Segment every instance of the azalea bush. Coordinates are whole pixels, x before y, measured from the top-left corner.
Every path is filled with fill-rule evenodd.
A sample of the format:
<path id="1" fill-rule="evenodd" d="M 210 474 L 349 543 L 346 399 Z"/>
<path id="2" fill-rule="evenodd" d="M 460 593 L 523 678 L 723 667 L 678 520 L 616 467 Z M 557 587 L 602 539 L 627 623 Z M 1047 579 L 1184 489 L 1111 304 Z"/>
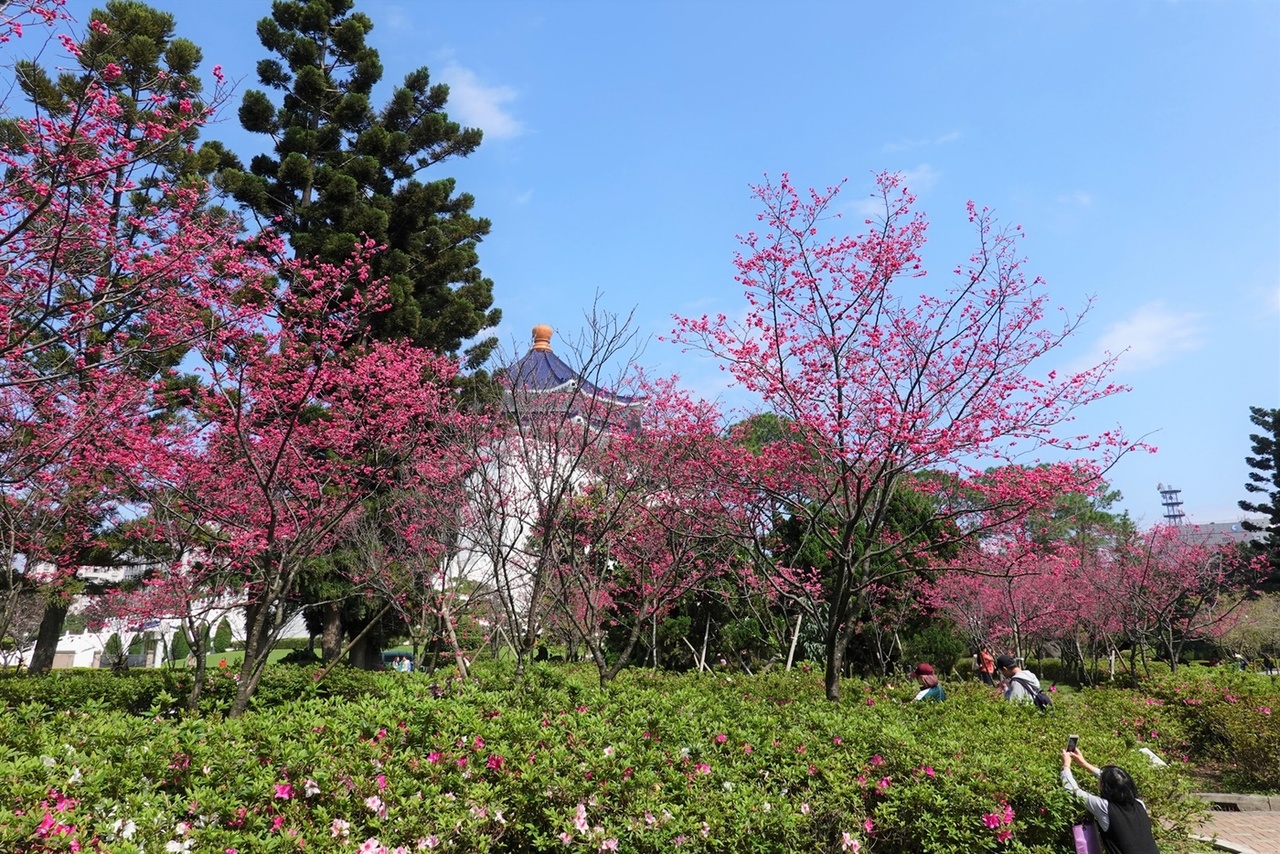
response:
<path id="1" fill-rule="evenodd" d="M 1280 698 L 1269 678 L 1228 668 L 1207 668 L 1188 671 L 1188 675 L 1158 680 L 1147 687 L 1151 702 L 1163 705 L 1162 718 L 1185 733 L 1186 751 L 1194 761 L 1213 763 L 1219 772 L 1223 791 L 1280 793 Z"/>
<path id="2" fill-rule="evenodd" d="M 314 671 L 272 667 L 254 706 L 240 717 L 182 714 L 158 692 L 153 707 L 140 714 L 89 700 L 63 709 L 40 702 L 8 703 L 0 723 L 0 851 L 390 852 L 401 851 L 697 851 L 1056 852 L 1069 849 L 1069 830 L 1082 809 L 1059 785 L 1060 750 L 1069 733 L 1080 733 L 1087 756 L 1130 768 L 1162 830 L 1162 851 L 1194 851 L 1186 832 L 1198 814 L 1179 755 L 1163 770 L 1150 766 L 1136 748 L 1148 745 L 1164 755 L 1164 731 L 1179 739 L 1162 706 L 1120 691 L 1084 692 L 1048 715 L 1005 703 L 976 682 L 954 686 L 943 704 L 913 704 L 914 686 L 852 682 L 842 704 L 828 702 L 817 674 L 672 675 L 630 670 L 602 692 L 594 670 L 535 664 L 518 687 L 507 669 L 483 662 L 466 681 L 424 674 L 382 673 L 351 676 L 368 690 L 342 697 L 298 690 Z M 1139 736 L 1131 721 L 1149 713 L 1158 722 Z"/>

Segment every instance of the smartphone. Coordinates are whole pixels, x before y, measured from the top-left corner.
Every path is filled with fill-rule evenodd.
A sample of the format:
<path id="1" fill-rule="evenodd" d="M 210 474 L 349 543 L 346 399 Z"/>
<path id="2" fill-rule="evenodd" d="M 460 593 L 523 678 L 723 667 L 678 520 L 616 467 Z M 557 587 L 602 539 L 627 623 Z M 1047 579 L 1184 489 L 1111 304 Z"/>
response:
<path id="1" fill-rule="evenodd" d="M 1079 736 L 1074 734 L 1069 736 L 1066 748 L 1067 752 L 1074 752 L 1077 748 Z"/>

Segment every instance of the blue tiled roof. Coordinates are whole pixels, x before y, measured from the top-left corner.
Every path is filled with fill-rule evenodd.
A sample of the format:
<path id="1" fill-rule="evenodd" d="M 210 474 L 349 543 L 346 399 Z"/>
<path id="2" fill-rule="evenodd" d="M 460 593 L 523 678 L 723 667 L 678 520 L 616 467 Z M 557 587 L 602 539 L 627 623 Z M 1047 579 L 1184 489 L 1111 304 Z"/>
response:
<path id="1" fill-rule="evenodd" d="M 584 394 L 624 405 L 642 401 L 644 397 L 619 395 L 603 391 L 593 384 L 580 378 L 574 370 L 548 348 L 542 349 L 535 346 L 505 370 L 511 388 L 533 391 L 550 391 L 563 388 L 576 381 Z"/>
<path id="2" fill-rule="evenodd" d="M 562 360 L 549 350 L 530 349 L 526 355 L 508 367 L 507 374 L 514 387 L 533 390 L 544 391 L 561 387 L 577 378 L 575 372 Z"/>

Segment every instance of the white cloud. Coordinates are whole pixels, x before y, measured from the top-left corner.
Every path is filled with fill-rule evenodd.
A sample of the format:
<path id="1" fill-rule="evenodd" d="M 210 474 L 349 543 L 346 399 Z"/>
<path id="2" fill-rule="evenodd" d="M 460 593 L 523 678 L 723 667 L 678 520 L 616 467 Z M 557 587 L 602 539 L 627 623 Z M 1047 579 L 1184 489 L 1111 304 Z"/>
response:
<path id="1" fill-rule="evenodd" d="M 1118 366 L 1121 371 L 1141 371 L 1157 367 L 1170 361 L 1182 354 L 1197 350 L 1204 344 L 1199 322 L 1203 315 L 1192 312 L 1174 312 L 1165 307 L 1162 301 L 1154 301 L 1141 306 L 1128 318 L 1112 324 L 1094 344 L 1090 354 L 1080 362 L 1080 368 L 1101 362 L 1110 354 L 1120 354 Z"/>
<path id="2" fill-rule="evenodd" d="M 940 173 L 927 163 L 923 163 L 912 169 L 902 171 L 905 186 L 914 193 L 918 195 L 922 192 L 932 189 L 940 178 Z"/>
<path id="3" fill-rule="evenodd" d="M 852 214 L 855 223 L 860 224 L 866 220 L 881 221 L 885 215 L 885 205 L 877 190 L 871 190 L 867 196 L 849 202 L 845 208 Z M 916 196 L 933 188 L 941 177 L 941 173 L 925 162 L 911 169 L 901 170 L 904 186 Z"/>
<path id="4" fill-rule="evenodd" d="M 473 71 L 451 62 L 440 72 L 440 76 L 450 87 L 448 112 L 465 126 L 480 127 L 489 138 L 513 138 L 523 133 L 524 127 L 504 106 L 518 98 L 516 90 L 507 86 L 489 86 L 482 83 Z"/>
<path id="5" fill-rule="evenodd" d="M 929 139 L 902 140 L 885 144 L 882 150 L 886 153 L 898 153 L 918 148 L 949 144 L 962 138 L 961 131 L 953 130 L 939 136 Z"/>
<path id="6" fill-rule="evenodd" d="M 1261 307 L 1262 313 L 1268 316 L 1275 316 L 1280 315 L 1280 282 L 1267 288 L 1257 288 L 1252 295 L 1253 300 Z"/>
<path id="7" fill-rule="evenodd" d="M 1057 197 L 1057 202 L 1066 205 L 1072 205 L 1080 207 L 1090 207 L 1093 203 L 1093 198 L 1091 194 L 1086 191 L 1078 190 L 1062 194 Z"/>

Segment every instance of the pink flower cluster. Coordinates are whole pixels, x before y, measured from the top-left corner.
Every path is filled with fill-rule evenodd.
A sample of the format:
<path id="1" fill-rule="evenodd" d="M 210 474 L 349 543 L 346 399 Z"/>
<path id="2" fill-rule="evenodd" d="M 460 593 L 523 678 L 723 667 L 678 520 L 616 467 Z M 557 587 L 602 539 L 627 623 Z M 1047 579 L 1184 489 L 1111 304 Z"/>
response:
<path id="1" fill-rule="evenodd" d="M 995 831 L 996 840 L 1002 843 L 1010 839 L 1014 833 L 1011 828 L 1014 818 L 1014 811 L 1008 803 L 1004 802 L 996 812 L 984 814 L 983 821 L 986 827 Z"/>

